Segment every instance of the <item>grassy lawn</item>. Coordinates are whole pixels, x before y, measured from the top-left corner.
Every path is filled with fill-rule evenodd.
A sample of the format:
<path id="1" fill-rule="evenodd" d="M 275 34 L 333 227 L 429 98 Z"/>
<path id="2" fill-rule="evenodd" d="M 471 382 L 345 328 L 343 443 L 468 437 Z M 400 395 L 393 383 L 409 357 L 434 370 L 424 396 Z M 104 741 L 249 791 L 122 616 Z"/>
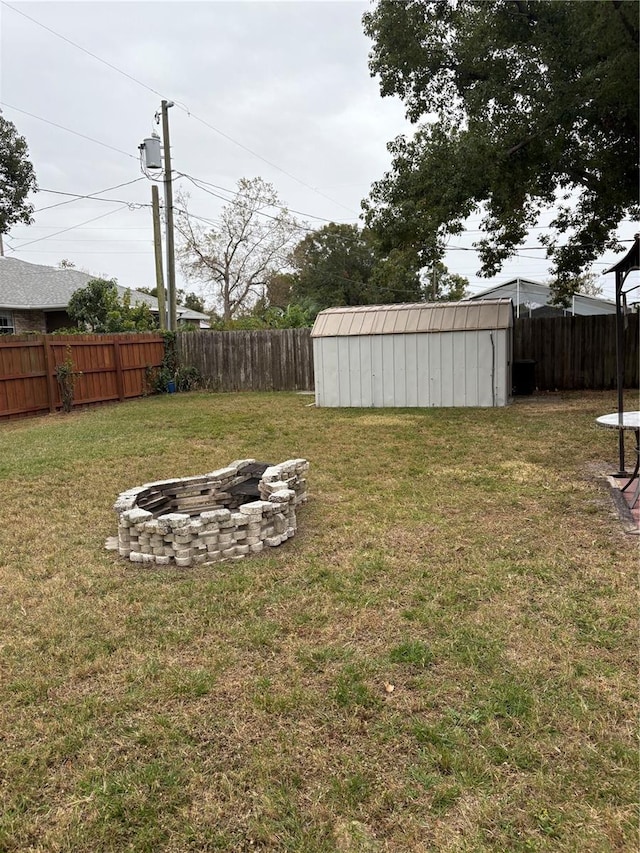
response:
<path id="1" fill-rule="evenodd" d="M 637 539 L 624 535 L 599 472 L 610 470 L 616 459 L 616 437 L 594 426 L 594 417 L 616 409 L 613 393 L 524 399 L 504 410 L 324 410 L 308 407 L 311 398 L 293 394 L 189 395 L 158 397 L 78 413 L 1 424 L 0 625 L 0 851 L 346 851 L 636 851 L 638 762 L 634 738 L 637 691 Z M 112 504 L 120 491 L 153 480 L 201 474 L 246 456 L 276 462 L 300 456 L 310 459 L 310 502 L 299 511 L 297 537 L 257 558 L 185 570 L 152 570 L 122 561 L 102 547 L 117 530 Z"/>

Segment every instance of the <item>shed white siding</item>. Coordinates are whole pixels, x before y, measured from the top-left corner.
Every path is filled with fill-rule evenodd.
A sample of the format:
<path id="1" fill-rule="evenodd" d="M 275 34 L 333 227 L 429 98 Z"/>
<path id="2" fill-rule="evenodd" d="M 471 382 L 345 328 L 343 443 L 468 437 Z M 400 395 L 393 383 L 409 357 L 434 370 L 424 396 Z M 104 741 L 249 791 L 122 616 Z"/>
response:
<path id="1" fill-rule="evenodd" d="M 362 318 L 321 317 L 313 337 L 316 405 L 327 407 L 381 407 L 504 406 L 509 402 L 511 387 L 511 364 L 512 326 L 503 319 L 503 328 L 469 328 L 465 330 L 397 333 L 393 331 L 365 334 L 357 333 L 363 326 Z M 384 326 L 374 317 L 369 317 L 364 326 L 367 330 Z M 397 328 L 400 315 L 392 313 L 392 320 L 386 320 L 387 328 Z"/>

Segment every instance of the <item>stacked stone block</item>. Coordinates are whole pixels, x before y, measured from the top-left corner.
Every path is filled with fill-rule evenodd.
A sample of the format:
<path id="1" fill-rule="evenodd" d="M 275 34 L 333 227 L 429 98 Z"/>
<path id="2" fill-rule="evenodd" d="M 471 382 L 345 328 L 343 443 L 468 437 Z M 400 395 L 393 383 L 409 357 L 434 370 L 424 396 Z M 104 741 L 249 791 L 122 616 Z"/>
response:
<path id="1" fill-rule="evenodd" d="M 309 467 L 308 461 L 302 459 L 293 459 L 274 466 L 268 467 L 264 472 L 259 484 L 260 495 L 263 500 L 270 500 L 275 493 L 286 489 L 294 491 L 294 506 L 298 505 L 307 501 L 307 483 L 304 476 Z"/>
<path id="2" fill-rule="evenodd" d="M 152 483 L 121 493 L 114 507 L 118 515 L 118 551 L 121 556 L 138 563 L 185 567 L 231 559 L 240 559 L 248 554 L 259 553 L 265 547 L 275 547 L 294 535 L 297 527 L 296 508 L 307 500 L 305 473 L 309 466 L 305 459 L 294 459 L 266 469 L 258 485 L 261 499 L 235 505 L 242 499 L 231 495 L 229 489 L 247 480 L 246 468 L 256 460 L 240 460 L 204 476 Z"/>

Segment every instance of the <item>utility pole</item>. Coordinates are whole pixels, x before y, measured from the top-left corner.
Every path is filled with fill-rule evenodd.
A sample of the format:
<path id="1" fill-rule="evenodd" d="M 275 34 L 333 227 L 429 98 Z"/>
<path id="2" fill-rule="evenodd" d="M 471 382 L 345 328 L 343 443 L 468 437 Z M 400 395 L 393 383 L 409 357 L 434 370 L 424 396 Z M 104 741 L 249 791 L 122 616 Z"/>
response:
<path id="1" fill-rule="evenodd" d="M 172 101 L 162 100 L 161 105 L 164 153 L 164 185 L 166 228 L 166 258 L 168 302 L 168 329 L 175 332 L 177 328 L 177 315 L 175 269 L 172 178 L 170 146 L 168 113 L 168 109 L 174 105 Z"/>
<path id="2" fill-rule="evenodd" d="M 159 194 L 157 184 L 153 183 L 151 188 L 152 194 L 152 206 L 155 260 L 156 282 L 157 300 L 158 302 L 160 327 L 163 331 L 167 329 L 167 321 L 165 297 L 165 290 L 162 259 L 161 230 L 160 219 Z"/>

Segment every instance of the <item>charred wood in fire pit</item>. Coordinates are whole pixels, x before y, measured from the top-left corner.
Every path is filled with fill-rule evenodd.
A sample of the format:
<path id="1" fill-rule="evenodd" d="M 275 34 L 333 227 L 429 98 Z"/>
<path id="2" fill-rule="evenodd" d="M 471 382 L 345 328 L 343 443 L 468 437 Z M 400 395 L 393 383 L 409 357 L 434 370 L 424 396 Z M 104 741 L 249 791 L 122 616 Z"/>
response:
<path id="1" fill-rule="evenodd" d="M 271 466 L 271 463 L 255 462 L 243 466 L 238 470 L 238 474 L 249 475 L 249 479 L 235 485 L 229 489 L 229 493 L 234 496 L 250 497 L 260 499 L 259 483 L 262 475 L 267 468 Z"/>

